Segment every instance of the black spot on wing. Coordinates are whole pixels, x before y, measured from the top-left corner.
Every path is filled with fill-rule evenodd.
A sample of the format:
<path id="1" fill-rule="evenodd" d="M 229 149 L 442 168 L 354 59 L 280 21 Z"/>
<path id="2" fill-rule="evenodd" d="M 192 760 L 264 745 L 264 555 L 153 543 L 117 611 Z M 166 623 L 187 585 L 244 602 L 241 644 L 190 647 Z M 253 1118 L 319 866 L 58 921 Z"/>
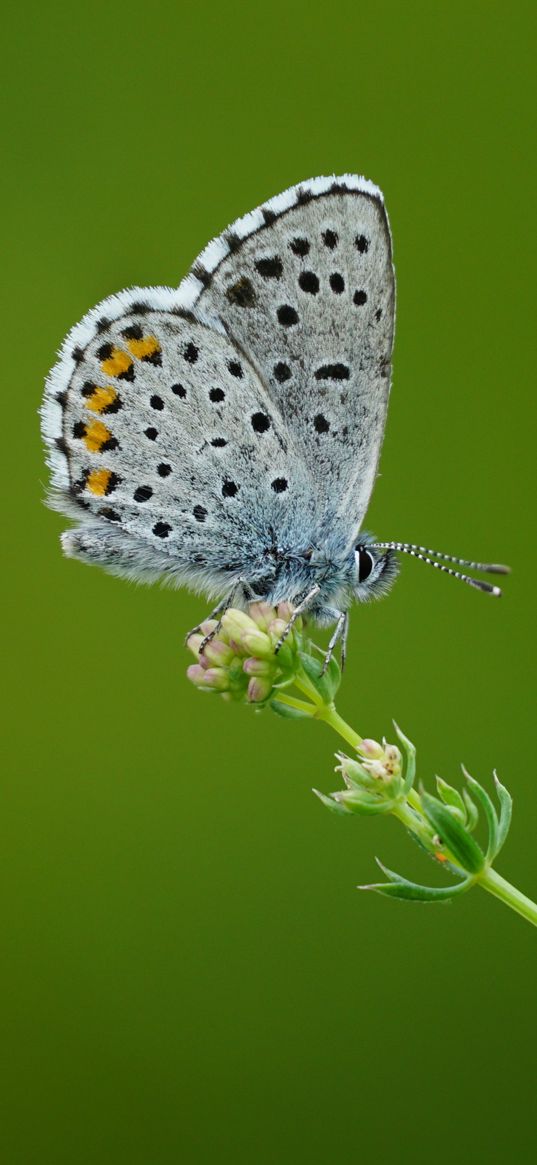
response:
<path id="1" fill-rule="evenodd" d="M 152 497 L 153 493 L 152 488 L 148 485 L 143 485 L 136 488 L 133 497 L 136 502 L 141 503 L 148 501 Z"/>
<path id="2" fill-rule="evenodd" d="M 310 243 L 306 238 L 296 237 L 289 244 L 291 251 L 298 257 L 304 257 L 310 252 Z"/>
<path id="3" fill-rule="evenodd" d="M 280 279 L 283 273 L 283 264 L 278 255 L 270 258 L 263 258 L 256 261 L 255 266 L 260 275 L 264 278 L 273 278 Z"/>
<path id="4" fill-rule="evenodd" d="M 329 379 L 336 380 L 345 380 L 349 379 L 350 373 L 350 369 L 348 366 L 341 363 L 337 363 L 333 364 L 322 366 L 315 371 L 315 380 L 325 380 Z"/>
<path id="5" fill-rule="evenodd" d="M 338 234 L 334 230 L 328 229 L 322 233 L 322 237 L 324 244 L 327 248 L 331 250 L 335 249 L 338 243 Z"/>
<path id="6" fill-rule="evenodd" d="M 295 308 L 289 305 L 282 305 L 277 310 L 277 317 L 278 321 L 282 326 L 286 327 L 295 326 L 298 322 L 298 314 Z"/>
<path id="7" fill-rule="evenodd" d="M 199 355 L 199 350 L 193 342 L 189 342 L 185 347 L 183 353 L 183 357 L 187 363 L 193 364 L 197 362 Z"/>
<path id="8" fill-rule="evenodd" d="M 143 330 L 139 324 L 133 324 L 123 329 L 121 333 L 124 338 L 128 340 L 141 340 L 143 337 Z"/>
<path id="9" fill-rule="evenodd" d="M 239 487 L 234 481 L 226 479 L 223 483 L 222 488 L 222 497 L 233 497 L 237 494 Z"/>
<path id="10" fill-rule="evenodd" d="M 330 279 L 329 279 L 331 290 L 336 294 L 342 294 L 345 288 L 345 283 L 342 275 L 336 272 L 330 275 Z"/>
<path id="11" fill-rule="evenodd" d="M 316 295 L 319 291 L 320 284 L 317 275 L 311 271 L 303 271 L 300 275 L 298 281 L 301 290 L 312 295 Z"/>
<path id="12" fill-rule="evenodd" d="M 273 369 L 274 376 L 278 383 L 283 383 L 290 379 L 292 374 L 289 365 L 284 362 L 278 362 Z"/>
<path id="13" fill-rule="evenodd" d="M 271 419 L 266 413 L 258 412 L 252 415 L 251 420 L 252 428 L 259 434 L 267 431 L 271 425 Z"/>

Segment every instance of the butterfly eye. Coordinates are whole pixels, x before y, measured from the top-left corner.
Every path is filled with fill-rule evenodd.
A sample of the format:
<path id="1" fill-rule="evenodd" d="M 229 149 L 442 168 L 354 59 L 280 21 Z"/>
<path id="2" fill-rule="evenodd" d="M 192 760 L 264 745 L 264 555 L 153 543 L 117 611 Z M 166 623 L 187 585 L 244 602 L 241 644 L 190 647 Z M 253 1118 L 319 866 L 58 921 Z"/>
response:
<path id="1" fill-rule="evenodd" d="M 357 546 L 355 553 L 358 575 L 358 582 L 361 583 L 365 581 L 371 574 L 374 564 L 374 560 L 372 554 L 367 550 L 360 546 Z"/>

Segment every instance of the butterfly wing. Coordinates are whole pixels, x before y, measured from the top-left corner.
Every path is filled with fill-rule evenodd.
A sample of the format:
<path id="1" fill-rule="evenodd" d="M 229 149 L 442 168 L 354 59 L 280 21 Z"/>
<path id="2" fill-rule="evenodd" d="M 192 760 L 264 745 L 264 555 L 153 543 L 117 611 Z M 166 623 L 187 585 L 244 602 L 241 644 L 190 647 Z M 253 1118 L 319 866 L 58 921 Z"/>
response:
<path id="1" fill-rule="evenodd" d="M 222 320 L 228 333 L 250 360 L 271 399 L 275 401 L 298 451 L 314 477 L 321 530 L 328 531 L 339 517 L 350 539 L 362 523 L 376 474 L 383 434 L 390 386 L 390 364 L 394 332 L 395 289 L 389 225 L 380 190 L 365 179 L 347 175 L 341 178 L 316 178 L 286 191 L 236 222 L 203 251 L 180 290 L 183 303 Z"/>
<path id="2" fill-rule="evenodd" d="M 101 303 L 72 331 L 48 380 L 43 415 L 43 428 L 52 469 L 53 505 L 79 520 L 79 526 L 62 537 L 67 554 L 100 563 L 116 573 L 152 578 L 164 575 L 180 584 L 185 581 L 210 594 L 221 593 L 242 573 L 254 578 L 262 547 L 270 541 L 266 531 L 285 522 L 286 500 L 299 490 L 304 498 L 308 490 L 293 443 L 286 432 L 277 404 L 267 395 L 255 371 L 218 324 L 205 325 L 182 308 L 177 290 L 157 288 L 125 291 Z"/>

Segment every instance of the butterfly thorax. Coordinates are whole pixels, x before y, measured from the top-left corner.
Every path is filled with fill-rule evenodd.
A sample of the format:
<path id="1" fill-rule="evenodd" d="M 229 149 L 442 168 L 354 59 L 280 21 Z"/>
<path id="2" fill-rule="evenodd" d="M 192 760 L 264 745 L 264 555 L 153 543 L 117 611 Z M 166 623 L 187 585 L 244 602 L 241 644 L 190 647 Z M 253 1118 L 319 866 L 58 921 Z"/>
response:
<path id="1" fill-rule="evenodd" d="M 324 608 L 347 610 L 352 601 L 355 571 L 354 554 L 342 553 L 337 555 L 325 547 L 305 546 L 301 551 L 274 544 L 265 549 L 262 562 L 247 581 L 258 596 L 274 605 L 285 600 L 297 605 L 315 586 L 319 587 L 319 593 L 309 609 L 315 618 L 319 618 Z"/>

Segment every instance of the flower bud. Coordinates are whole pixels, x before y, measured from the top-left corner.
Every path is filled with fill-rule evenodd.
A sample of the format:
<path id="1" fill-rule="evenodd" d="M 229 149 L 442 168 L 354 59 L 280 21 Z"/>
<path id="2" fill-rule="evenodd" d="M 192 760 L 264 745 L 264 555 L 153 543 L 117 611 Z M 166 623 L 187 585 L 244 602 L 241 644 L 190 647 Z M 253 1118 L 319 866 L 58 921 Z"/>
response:
<path id="1" fill-rule="evenodd" d="M 369 791 L 376 789 L 377 779 L 368 770 L 369 766 L 365 766 L 343 754 L 336 754 L 341 763 L 335 770 L 340 772 L 345 783 L 348 789 L 365 789 Z"/>
<path id="2" fill-rule="evenodd" d="M 269 662 L 255 657 L 251 657 L 243 661 L 242 667 L 245 673 L 251 676 L 267 676 L 273 674 L 274 670 L 274 666 Z"/>
<path id="3" fill-rule="evenodd" d="M 263 703 L 269 696 L 272 689 L 272 683 L 270 677 L 257 676 L 253 676 L 248 683 L 247 694 L 247 700 L 251 703 Z"/>
<path id="4" fill-rule="evenodd" d="M 190 635 L 187 641 L 187 645 L 188 649 L 192 652 L 195 657 L 198 657 L 201 645 L 203 643 L 204 635 L 196 633 L 191 635 Z"/>
<path id="5" fill-rule="evenodd" d="M 233 649 L 222 640 L 215 638 L 205 646 L 203 653 L 208 662 L 217 666 L 224 667 L 232 661 L 233 657 Z"/>
<path id="6" fill-rule="evenodd" d="M 381 757 L 383 753 L 383 746 L 373 739 L 367 738 L 362 740 L 359 746 L 359 752 L 364 758 L 371 759 L 376 759 Z"/>
<path id="7" fill-rule="evenodd" d="M 244 612 L 234 608 L 230 608 L 222 615 L 221 626 L 226 638 L 240 645 L 243 635 L 247 632 L 258 633 L 258 628 L 255 622 Z"/>
<path id="8" fill-rule="evenodd" d="M 205 619 L 200 625 L 201 633 L 202 631 L 204 637 L 208 636 L 214 631 L 216 631 L 218 624 L 217 620 L 213 619 Z"/>
<path id="9" fill-rule="evenodd" d="M 229 679 L 227 671 L 223 668 L 213 667 L 204 671 L 203 686 L 221 692 L 229 689 Z"/>
<path id="10" fill-rule="evenodd" d="M 388 783 L 393 779 L 398 777 L 401 771 L 401 754 L 396 745 L 385 745 L 381 752 L 380 757 L 370 760 L 362 760 L 363 767 L 371 776 Z"/>
<path id="11" fill-rule="evenodd" d="M 254 621 L 260 630 L 265 631 L 274 617 L 274 609 L 268 602 L 257 602 L 250 604 L 249 611 L 250 616 Z"/>
<path id="12" fill-rule="evenodd" d="M 283 620 L 286 626 L 289 622 L 293 614 L 293 606 L 288 602 L 281 602 L 277 608 L 278 619 Z M 294 624 L 301 624 L 301 620 L 297 619 Z"/>
<path id="13" fill-rule="evenodd" d="M 254 625 L 254 631 L 247 631 L 242 635 L 241 646 L 246 649 L 249 655 L 254 655 L 259 658 L 266 660 L 274 659 L 274 648 L 268 635 L 261 631 Z"/>
<path id="14" fill-rule="evenodd" d="M 199 664 L 192 664 L 187 669 L 187 676 L 189 680 L 197 686 L 201 687 L 207 671 Z"/>
<path id="15" fill-rule="evenodd" d="M 273 644 L 276 645 L 282 636 L 286 631 L 289 621 L 279 618 L 273 618 L 270 623 L 268 629 L 268 633 Z"/>

